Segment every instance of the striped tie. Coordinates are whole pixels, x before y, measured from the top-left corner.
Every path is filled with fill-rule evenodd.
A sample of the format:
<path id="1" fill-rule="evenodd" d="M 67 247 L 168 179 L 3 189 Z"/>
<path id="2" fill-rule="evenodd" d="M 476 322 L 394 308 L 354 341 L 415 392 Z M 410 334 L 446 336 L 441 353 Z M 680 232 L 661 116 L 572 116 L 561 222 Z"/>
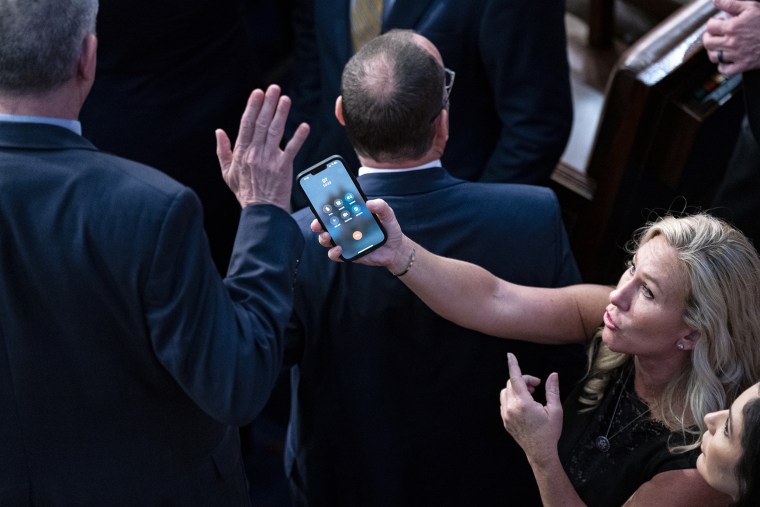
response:
<path id="1" fill-rule="evenodd" d="M 351 32 L 353 47 L 355 52 L 370 40 L 380 34 L 381 30 L 382 12 L 383 4 L 382 0 L 356 0 L 352 8 L 351 15 Z"/>

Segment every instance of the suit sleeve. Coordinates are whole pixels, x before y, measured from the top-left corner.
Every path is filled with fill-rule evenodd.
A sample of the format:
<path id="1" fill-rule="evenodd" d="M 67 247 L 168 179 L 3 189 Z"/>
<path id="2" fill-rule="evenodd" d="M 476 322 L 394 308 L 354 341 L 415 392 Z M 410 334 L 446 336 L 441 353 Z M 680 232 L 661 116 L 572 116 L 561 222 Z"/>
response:
<path id="1" fill-rule="evenodd" d="M 570 88 L 564 19 L 564 2 L 560 0 L 490 0 L 481 19 L 479 46 L 495 99 L 501 126 L 497 147 L 490 159 L 481 180 L 546 184 L 566 145 L 572 124 L 572 102 Z"/>
<path id="2" fill-rule="evenodd" d="M 249 206 L 243 210 L 227 278 L 221 280 L 211 259 L 202 225 L 202 211 L 196 196 L 189 190 L 179 194 L 169 208 L 160 231 L 144 297 L 145 313 L 150 336 L 157 358 L 194 402 L 211 416 L 223 423 L 241 426 L 253 419 L 265 404 L 278 375 L 282 360 L 284 330 L 292 309 L 294 274 L 303 245 L 303 239 L 295 223 L 285 211 L 270 205 Z"/>

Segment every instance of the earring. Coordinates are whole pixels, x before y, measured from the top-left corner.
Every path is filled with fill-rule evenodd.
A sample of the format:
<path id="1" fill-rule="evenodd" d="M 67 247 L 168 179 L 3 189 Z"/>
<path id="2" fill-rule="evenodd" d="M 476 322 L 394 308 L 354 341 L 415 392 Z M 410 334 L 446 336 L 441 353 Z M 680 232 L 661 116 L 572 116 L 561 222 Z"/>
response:
<path id="1" fill-rule="evenodd" d="M 679 342 L 677 345 L 677 349 L 680 350 L 684 350 L 685 347 L 684 344 Z"/>

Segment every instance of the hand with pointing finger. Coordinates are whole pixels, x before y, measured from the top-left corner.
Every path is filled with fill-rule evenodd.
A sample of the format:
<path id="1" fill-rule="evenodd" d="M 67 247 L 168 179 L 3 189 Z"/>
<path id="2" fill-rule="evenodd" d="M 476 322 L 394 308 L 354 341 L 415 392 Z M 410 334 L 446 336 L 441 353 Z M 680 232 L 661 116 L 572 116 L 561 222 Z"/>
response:
<path id="1" fill-rule="evenodd" d="M 542 405 L 534 400 L 531 394 L 538 381 L 535 377 L 524 376 L 514 355 L 508 353 L 509 379 L 506 386 L 500 393 L 501 415 L 505 428 L 522 448 L 530 461 L 541 461 L 557 454 L 557 444 L 562 431 L 563 413 L 559 395 L 559 385 L 557 373 L 553 373 L 546 379 L 546 405 Z"/>

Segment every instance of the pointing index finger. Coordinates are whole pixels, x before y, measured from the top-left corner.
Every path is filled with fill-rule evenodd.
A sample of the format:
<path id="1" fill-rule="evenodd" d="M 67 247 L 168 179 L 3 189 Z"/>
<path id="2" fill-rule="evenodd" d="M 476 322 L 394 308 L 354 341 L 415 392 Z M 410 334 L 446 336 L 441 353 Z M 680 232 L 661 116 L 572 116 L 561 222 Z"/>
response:
<path id="1" fill-rule="evenodd" d="M 521 397 L 527 395 L 528 395 L 528 389 L 522 375 L 517 359 L 511 352 L 507 354 L 510 382 L 511 386 L 516 395 Z"/>

